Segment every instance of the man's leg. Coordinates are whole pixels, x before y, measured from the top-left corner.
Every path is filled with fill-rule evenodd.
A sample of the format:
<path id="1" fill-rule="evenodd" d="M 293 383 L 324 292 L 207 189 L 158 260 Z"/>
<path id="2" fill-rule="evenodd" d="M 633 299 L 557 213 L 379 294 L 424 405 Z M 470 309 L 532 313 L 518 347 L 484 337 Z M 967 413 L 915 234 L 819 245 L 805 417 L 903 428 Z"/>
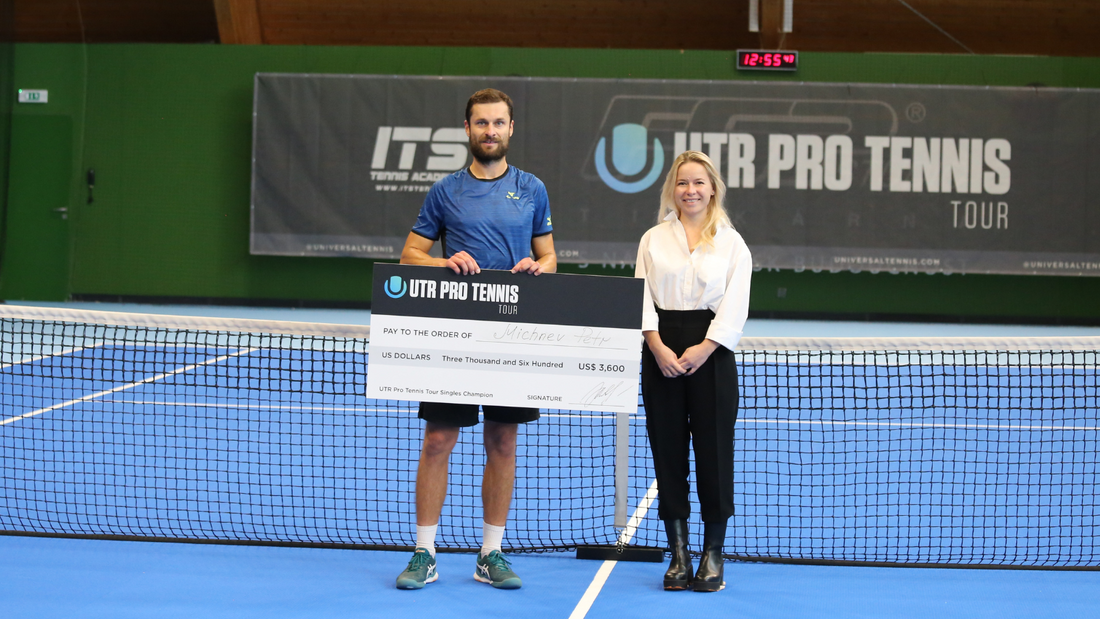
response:
<path id="1" fill-rule="evenodd" d="M 498 422 L 486 419 L 484 423 L 484 439 L 487 458 L 482 485 L 482 494 L 484 518 L 484 537 L 482 550 L 478 558 L 475 579 L 503 589 L 516 589 L 522 586 L 521 579 L 510 569 L 510 564 L 501 553 L 501 545 L 514 487 L 515 469 L 515 459 L 518 424 Z"/>
<path id="2" fill-rule="evenodd" d="M 417 529 L 417 548 L 406 569 L 397 577 L 397 588 L 402 589 L 419 589 L 439 578 L 436 568 L 434 539 L 447 489 L 447 477 L 449 456 L 457 440 L 461 428 L 426 422 L 425 433 L 416 481 Z"/>
<path id="3" fill-rule="evenodd" d="M 431 422 L 426 422 L 424 439 L 419 463 L 416 482 L 417 526 L 429 526 L 438 524 L 447 491 L 447 483 L 449 458 L 459 436 L 460 428 L 441 425 Z"/>
<path id="4" fill-rule="evenodd" d="M 484 438 L 487 460 L 485 465 L 482 492 L 484 519 L 487 524 L 502 527 L 506 525 L 514 488 L 515 470 L 515 460 L 518 424 L 502 423 L 486 420 L 484 424 Z"/>

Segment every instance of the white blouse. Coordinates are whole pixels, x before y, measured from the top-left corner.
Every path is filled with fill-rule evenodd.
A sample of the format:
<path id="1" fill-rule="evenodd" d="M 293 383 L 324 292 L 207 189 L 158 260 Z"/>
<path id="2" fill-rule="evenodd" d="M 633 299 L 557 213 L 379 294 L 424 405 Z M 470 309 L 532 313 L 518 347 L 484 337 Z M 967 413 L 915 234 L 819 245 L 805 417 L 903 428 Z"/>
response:
<path id="1" fill-rule="evenodd" d="M 728 225 L 719 223 L 712 247 L 700 243 L 693 253 L 689 250 L 686 232 L 675 212 L 671 212 L 664 221 L 646 232 L 640 242 L 635 277 L 646 279 L 642 331 L 658 331 L 659 320 L 655 306 L 665 310 L 691 310 L 708 309 L 716 313 L 705 337 L 733 351 L 742 336 L 748 312 L 752 262 L 750 252 L 741 235 Z"/>

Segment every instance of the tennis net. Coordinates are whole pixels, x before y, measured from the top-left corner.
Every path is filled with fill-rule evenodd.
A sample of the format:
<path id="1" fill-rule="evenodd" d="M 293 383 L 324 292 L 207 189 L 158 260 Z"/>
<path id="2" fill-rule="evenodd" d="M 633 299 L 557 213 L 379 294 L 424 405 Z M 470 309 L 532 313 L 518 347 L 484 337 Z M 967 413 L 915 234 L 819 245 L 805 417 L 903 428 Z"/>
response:
<path id="1" fill-rule="evenodd" d="M 0 531 L 16 534 L 411 549 L 415 539 L 415 476 L 422 432 L 415 403 L 365 398 L 369 327 L 126 314 L 0 305 Z M 877 564 L 982 565 L 1092 568 L 1100 566 L 1095 546 L 1097 449 L 1097 354 L 1100 338 L 910 340 L 744 339 L 738 353 L 742 394 L 735 449 L 736 514 L 729 526 L 727 558 Z M 650 506 L 655 494 L 643 410 L 634 415 L 552 410 L 521 430 L 515 497 L 504 544 L 512 550 L 532 551 L 606 545 L 664 546 L 663 529 Z M 484 459 L 479 428 L 463 431 L 450 463 L 451 482 L 437 543 L 442 549 L 469 550 L 481 546 L 480 478 Z"/>
<path id="2" fill-rule="evenodd" d="M 742 401 L 735 442 L 735 514 L 726 543 L 726 554 L 746 559 L 898 565 L 995 566 L 1100 568 L 1095 532 L 1100 521 L 1096 488 L 1098 465 L 1098 354 L 1100 338 L 750 339 L 738 351 Z"/>

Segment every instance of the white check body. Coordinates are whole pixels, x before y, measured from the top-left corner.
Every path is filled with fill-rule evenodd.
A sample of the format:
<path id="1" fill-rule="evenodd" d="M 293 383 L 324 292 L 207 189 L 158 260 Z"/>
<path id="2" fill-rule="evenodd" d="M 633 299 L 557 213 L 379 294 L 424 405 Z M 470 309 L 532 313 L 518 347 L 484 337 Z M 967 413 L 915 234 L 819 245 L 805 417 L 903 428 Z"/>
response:
<path id="1" fill-rule="evenodd" d="M 630 329 L 493 321 L 415 317 L 375 314 L 372 318 L 367 393 L 369 398 L 615 412 L 635 412 L 638 405 L 641 331 Z"/>

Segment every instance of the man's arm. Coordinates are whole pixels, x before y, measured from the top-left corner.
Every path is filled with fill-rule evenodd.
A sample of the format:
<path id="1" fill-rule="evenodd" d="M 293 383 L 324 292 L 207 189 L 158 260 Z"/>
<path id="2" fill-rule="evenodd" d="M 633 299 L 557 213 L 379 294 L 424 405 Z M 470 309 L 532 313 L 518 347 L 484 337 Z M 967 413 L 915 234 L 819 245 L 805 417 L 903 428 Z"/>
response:
<path id="1" fill-rule="evenodd" d="M 464 274 L 479 273 L 480 269 L 473 257 L 464 251 L 459 252 L 449 258 L 433 258 L 428 253 L 434 245 L 434 241 L 410 231 L 401 254 L 400 263 L 405 264 L 436 266 L 445 266 L 450 268 L 457 274 Z"/>
<path id="2" fill-rule="evenodd" d="M 553 242 L 552 233 L 543 235 L 532 238 L 531 246 L 536 258 L 525 257 L 510 270 L 514 273 L 523 272 L 531 273 L 536 276 L 544 272 L 556 273 L 557 261 Z"/>

